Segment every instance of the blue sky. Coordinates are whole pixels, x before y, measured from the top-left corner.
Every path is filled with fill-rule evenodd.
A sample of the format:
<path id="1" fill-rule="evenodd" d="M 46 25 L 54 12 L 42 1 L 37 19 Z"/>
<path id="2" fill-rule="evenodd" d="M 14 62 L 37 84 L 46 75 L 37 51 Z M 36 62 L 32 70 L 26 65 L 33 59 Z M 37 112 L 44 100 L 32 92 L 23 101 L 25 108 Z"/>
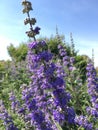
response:
<path id="1" fill-rule="evenodd" d="M 50 37 L 52 34 L 55 35 L 56 25 L 58 26 L 59 33 L 65 35 L 65 40 L 66 42 L 70 42 L 70 32 L 72 32 L 76 49 L 77 50 L 79 50 L 79 54 L 86 54 L 91 57 L 92 53 L 92 48 L 94 49 L 95 57 L 95 66 L 98 66 L 98 59 L 97 61 L 98 53 L 97 52 L 98 46 L 98 0 L 29 0 L 32 2 L 32 6 L 34 10 L 30 13 L 31 17 L 35 17 L 37 20 L 37 25 L 41 27 L 40 35 L 42 36 L 46 36 Z M 25 33 L 28 29 L 29 28 L 24 25 L 23 21 L 26 17 L 26 14 L 22 14 L 22 9 L 21 0 L 0 0 L 0 41 L 1 45 L 0 50 L 0 60 L 9 58 L 6 47 L 11 43 L 12 43 L 16 46 L 17 46 L 23 41 L 27 41 L 28 39 Z"/>

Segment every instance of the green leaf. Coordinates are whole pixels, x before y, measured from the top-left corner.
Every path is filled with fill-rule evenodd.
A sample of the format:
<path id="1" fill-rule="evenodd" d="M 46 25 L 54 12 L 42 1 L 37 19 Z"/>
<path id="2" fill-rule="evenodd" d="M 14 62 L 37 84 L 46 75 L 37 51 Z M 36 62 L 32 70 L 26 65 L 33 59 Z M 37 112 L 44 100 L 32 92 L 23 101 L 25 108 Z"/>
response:
<path id="1" fill-rule="evenodd" d="M 58 123 L 54 121 L 56 126 L 57 126 L 58 130 L 63 130 L 59 124 L 60 123 Z"/>

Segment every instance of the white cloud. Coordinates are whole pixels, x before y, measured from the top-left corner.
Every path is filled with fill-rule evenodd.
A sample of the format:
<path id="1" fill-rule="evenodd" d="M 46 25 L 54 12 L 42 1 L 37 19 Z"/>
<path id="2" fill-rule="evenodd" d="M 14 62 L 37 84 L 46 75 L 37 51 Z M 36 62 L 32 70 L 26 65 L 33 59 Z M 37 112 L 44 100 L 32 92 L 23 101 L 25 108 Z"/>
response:
<path id="1" fill-rule="evenodd" d="M 15 46 L 19 44 L 19 42 L 14 40 L 12 40 L 3 36 L 0 36 L 0 46 L 1 44 L 0 49 L 0 60 L 5 60 L 10 59 L 10 55 L 9 57 L 7 50 L 7 46 L 10 45 L 11 42 L 13 45 L 13 42 Z"/>
<path id="2" fill-rule="evenodd" d="M 79 54 L 83 54 L 88 55 L 91 59 L 92 57 L 92 49 L 94 49 L 94 59 L 95 67 L 98 66 L 98 41 L 94 41 L 82 40 L 78 40 L 78 42 L 74 45 L 76 45 L 76 49 L 79 50 Z"/>

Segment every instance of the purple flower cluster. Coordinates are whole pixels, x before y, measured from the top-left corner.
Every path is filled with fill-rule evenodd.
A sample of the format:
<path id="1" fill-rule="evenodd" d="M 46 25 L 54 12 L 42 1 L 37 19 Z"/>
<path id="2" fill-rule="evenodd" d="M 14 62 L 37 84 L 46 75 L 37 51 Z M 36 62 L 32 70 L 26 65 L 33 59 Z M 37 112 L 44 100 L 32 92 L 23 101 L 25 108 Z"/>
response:
<path id="1" fill-rule="evenodd" d="M 45 115 L 42 111 L 37 109 L 35 112 L 30 113 L 30 115 L 29 115 L 31 119 L 31 123 L 33 123 L 33 124 L 36 128 L 36 130 L 53 130 L 52 127 L 51 123 L 45 119 Z"/>
<path id="2" fill-rule="evenodd" d="M 96 122 L 98 118 L 98 78 L 96 77 L 96 73 L 93 63 L 88 63 L 86 68 L 87 72 L 86 77 L 87 75 L 87 81 L 88 93 L 90 96 L 91 106 L 87 107 L 87 108 L 86 110 L 89 115 L 85 116 L 76 116 L 75 119 L 76 124 L 77 124 L 82 127 L 86 129 L 86 130 L 90 130 L 94 129 L 94 123 L 92 123 L 89 122 L 89 118 L 90 119 L 92 119 L 92 120 L 90 120 L 92 122 L 93 119 L 93 121 Z"/>
<path id="3" fill-rule="evenodd" d="M 5 107 L 2 101 L 0 101 L 0 119 L 3 120 L 5 128 L 7 129 L 5 130 L 17 130 L 19 129 L 15 126 L 13 121 L 12 120 L 11 116 L 10 116 L 5 108 Z"/>
<path id="4" fill-rule="evenodd" d="M 14 112 L 18 110 L 19 106 L 19 102 L 16 98 L 14 92 L 12 91 L 9 95 L 9 99 L 11 102 L 11 108 L 13 111 Z"/>
<path id="5" fill-rule="evenodd" d="M 98 78 L 97 78 L 95 69 L 92 63 L 88 63 L 87 66 L 86 71 L 87 69 L 87 79 L 88 93 L 90 95 L 91 99 L 90 102 L 91 100 L 92 106 L 91 107 L 87 107 L 87 112 L 91 115 L 95 117 L 97 120 L 98 116 Z"/>
<path id="6" fill-rule="evenodd" d="M 62 59 L 62 64 L 63 66 L 68 68 L 69 71 L 71 71 L 75 70 L 75 66 L 74 68 L 73 64 L 75 60 L 75 58 L 73 57 L 68 56 L 66 50 L 67 49 L 63 49 L 65 48 L 61 45 L 58 45 L 59 52 L 60 56 Z"/>
<path id="7" fill-rule="evenodd" d="M 51 95 L 45 92 L 47 88 L 51 88 L 51 84 L 50 84 L 47 82 L 49 78 L 52 74 L 55 68 L 55 66 L 51 63 L 52 64 L 48 64 L 49 60 L 51 60 L 52 56 L 51 53 L 48 52 L 43 50 L 44 46 L 45 46 L 45 42 L 44 41 L 40 42 L 34 42 L 30 44 L 29 45 L 29 49 L 30 49 L 28 54 L 29 64 L 30 71 L 32 72 L 32 76 L 31 77 L 32 81 L 29 86 L 22 90 L 22 98 L 24 101 L 27 113 L 29 114 L 25 115 L 26 116 L 28 117 L 31 124 L 35 126 L 36 130 L 50 130 L 57 129 L 55 125 L 54 125 L 50 119 L 48 112 L 49 111 L 47 105 L 51 103 L 48 101 L 48 97 L 49 99 Z M 48 75 L 50 72 L 50 76 Z M 45 78 L 46 77 L 48 78 Z"/>
<path id="8" fill-rule="evenodd" d="M 93 125 L 94 124 L 90 123 L 89 124 L 88 117 L 84 116 L 76 116 L 75 119 L 75 123 L 84 128 L 86 129 L 84 130 L 93 130 Z"/>
<path id="9" fill-rule="evenodd" d="M 29 44 L 28 43 L 28 48 L 31 49 L 40 49 L 44 47 L 45 45 L 46 47 L 46 42 L 44 41 L 39 42 L 35 41 L 33 42 Z"/>
<path id="10" fill-rule="evenodd" d="M 69 94 L 66 90 L 66 83 L 65 79 L 64 79 L 66 75 L 61 63 L 60 62 L 54 63 L 52 59 L 52 55 L 51 52 L 47 51 L 47 45 L 45 41 L 44 41 L 39 42 L 35 41 L 28 45 L 29 50 L 27 58 L 28 60 L 28 66 L 31 73 L 32 73 L 31 80 L 30 84 L 28 86 L 24 85 L 21 86 L 22 94 L 22 100 L 20 105 L 15 96 L 13 92 L 10 93 L 10 99 L 8 99 L 12 102 L 11 106 L 12 110 L 21 116 L 24 120 L 26 125 L 25 128 L 31 129 L 31 128 L 35 127 L 36 130 L 58 130 L 56 123 L 58 123 L 62 126 L 64 123 L 69 124 L 74 124 L 75 114 L 74 109 L 68 105 L 70 101 L 71 97 L 70 92 Z M 70 62 L 73 63 L 74 60 L 69 58 L 67 60 L 67 55 L 65 56 L 64 54 L 64 50 L 62 49 L 63 54 L 61 55 L 65 57 L 65 59 L 63 58 L 64 61 L 71 60 Z"/>
<path id="11" fill-rule="evenodd" d="M 37 130 L 57 130 L 57 127 L 54 122 L 58 122 L 61 126 L 64 122 L 66 122 L 70 124 L 74 123 L 75 113 L 73 108 L 68 106 L 68 104 L 71 98 L 70 94 L 67 92 L 66 91 L 66 83 L 64 79 L 64 71 L 61 67 L 59 63 L 55 64 L 52 61 L 52 54 L 48 51 L 44 50 L 45 46 L 47 46 L 45 42 L 46 41 L 38 42 L 37 41 L 30 44 L 29 43 L 28 62 L 29 63 L 28 66 L 29 68 L 32 73 L 31 80 L 32 80 L 29 86 L 22 89 L 22 99 L 24 102 L 26 113 L 25 117 L 29 119 L 30 124 L 33 125 L 36 129 Z"/>
<path id="12" fill-rule="evenodd" d="M 69 65 L 69 56 L 67 56 L 67 52 L 66 51 L 62 45 L 58 45 L 59 53 L 60 55 L 63 59 L 63 65 L 65 66 Z"/>

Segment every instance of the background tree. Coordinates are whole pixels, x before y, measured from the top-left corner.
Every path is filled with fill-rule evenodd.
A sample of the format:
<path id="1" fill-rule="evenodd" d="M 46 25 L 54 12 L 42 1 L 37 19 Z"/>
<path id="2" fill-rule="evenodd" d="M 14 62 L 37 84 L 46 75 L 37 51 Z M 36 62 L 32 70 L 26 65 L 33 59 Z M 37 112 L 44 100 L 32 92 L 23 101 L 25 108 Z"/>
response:
<path id="1" fill-rule="evenodd" d="M 13 44 L 9 44 L 11 45 L 7 47 L 8 52 L 10 56 L 12 59 L 13 61 L 13 59 L 17 61 L 25 60 L 26 58 L 28 47 L 27 49 L 27 44 L 23 42 L 17 47 L 16 48 Z"/>

